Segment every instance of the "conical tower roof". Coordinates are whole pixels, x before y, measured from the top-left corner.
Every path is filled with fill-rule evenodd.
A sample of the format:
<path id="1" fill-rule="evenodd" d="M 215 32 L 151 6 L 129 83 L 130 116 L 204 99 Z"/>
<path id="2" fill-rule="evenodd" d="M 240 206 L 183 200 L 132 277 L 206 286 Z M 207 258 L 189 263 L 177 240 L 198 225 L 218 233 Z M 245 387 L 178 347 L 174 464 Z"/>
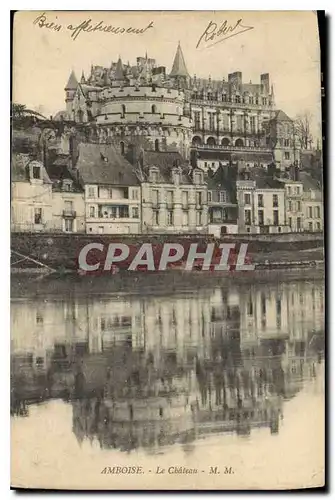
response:
<path id="1" fill-rule="evenodd" d="M 124 80 L 124 73 L 122 61 L 120 57 L 119 57 L 116 68 L 114 76 L 114 80 Z"/>
<path id="2" fill-rule="evenodd" d="M 65 90 L 74 90 L 76 89 L 78 85 L 78 81 L 74 72 L 74 70 L 72 70 L 67 84 L 65 88 Z"/>
<path id="3" fill-rule="evenodd" d="M 176 77 L 180 76 L 185 77 L 189 77 L 188 71 L 187 70 L 186 65 L 180 43 L 178 43 L 178 45 L 172 68 L 170 75 L 172 77 Z"/>

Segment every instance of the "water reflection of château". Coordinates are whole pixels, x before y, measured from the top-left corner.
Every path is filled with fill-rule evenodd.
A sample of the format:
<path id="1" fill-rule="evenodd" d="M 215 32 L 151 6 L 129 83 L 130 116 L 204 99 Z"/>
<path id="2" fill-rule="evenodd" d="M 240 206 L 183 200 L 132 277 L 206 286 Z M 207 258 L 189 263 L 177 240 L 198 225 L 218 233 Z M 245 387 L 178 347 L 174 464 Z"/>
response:
<path id="1" fill-rule="evenodd" d="M 61 397 L 71 401 L 73 412 L 73 431 L 80 442 L 86 439 L 97 440 L 101 446 L 128 450 L 144 447 L 151 451 L 179 442 L 188 450 L 194 441 L 206 435 L 228 432 L 249 436 L 253 428 L 266 427 L 273 433 L 279 433 L 283 402 L 300 391 L 305 380 L 315 377 L 318 363 L 323 355 L 323 329 L 324 285 L 320 282 L 298 282 L 291 284 L 259 285 L 202 291 L 183 295 L 124 298 L 101 298 L 60 301 L 22 302 L 12 304 L 12 413 L 26 415 L 30 403 Z"/>

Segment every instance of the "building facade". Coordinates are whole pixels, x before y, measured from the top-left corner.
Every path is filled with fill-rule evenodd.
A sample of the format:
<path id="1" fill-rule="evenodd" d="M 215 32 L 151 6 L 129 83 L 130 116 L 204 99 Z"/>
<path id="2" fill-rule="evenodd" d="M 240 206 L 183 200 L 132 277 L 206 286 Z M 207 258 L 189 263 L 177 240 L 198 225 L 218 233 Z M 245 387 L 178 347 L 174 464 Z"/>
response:
<path id="1" fill-rule="evenodd" d="M 191 168 L 189 164 L 184 162 L 179 153 L 159 152 L 144 152 L 138 166 L 142 192 L 142 212 L 143 222 L 142 229 L 144 233 L 149 232 L 161 233 L 168 232 L 177 233 L 194 232 L 207 232 L 208 216 L 207 185 L 204 179 L 204 172 L 198 168 Z"/>
<path id="2" fill-rule="evenodd" d="M 52 208 L 52 183 L 42 163 L 34 159 L 28 154 L 15 154 L 12 158 L 11 174 L 12 189 L 11 196 L 12 200 L 11 207 L 11 227 L 12 231 L 27 232 L 45 232 L 53 229 Z"/>
<path id="3" fill-rule="evenodd" d="M 78 147 L 78 157 L 75 164 L 74 170 L 84 189 L 86 233 L 125 234 L 137 234 L 141 232 L 141 186 L 129 162 L 110 145 L 83 143 Z"/>

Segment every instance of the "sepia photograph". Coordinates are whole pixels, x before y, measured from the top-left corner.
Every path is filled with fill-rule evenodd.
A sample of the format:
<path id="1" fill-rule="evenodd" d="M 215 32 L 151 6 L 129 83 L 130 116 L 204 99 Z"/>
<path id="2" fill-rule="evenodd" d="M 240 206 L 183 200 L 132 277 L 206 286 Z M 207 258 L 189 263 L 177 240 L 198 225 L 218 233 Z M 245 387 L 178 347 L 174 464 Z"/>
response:
<path id="1" fill-rule="evenodd" d="M 321 104 L 325 94 L 321 64 L 320 21 L 324 12 L 307 11 L 26 11 L 12 13 L 12 64 L 10 218 L 10 375 L 11 489 L 58 490 L 163 490 L 293 490 L 325 487 L 325 375 L 324 130 Z"/>

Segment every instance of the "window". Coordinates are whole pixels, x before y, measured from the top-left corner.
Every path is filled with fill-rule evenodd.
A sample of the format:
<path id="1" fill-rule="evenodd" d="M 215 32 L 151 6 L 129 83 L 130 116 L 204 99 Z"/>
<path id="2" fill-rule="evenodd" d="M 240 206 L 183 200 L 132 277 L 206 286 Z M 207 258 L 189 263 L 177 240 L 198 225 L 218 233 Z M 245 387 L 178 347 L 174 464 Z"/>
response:
<path id="1" fill-rule="evenodd" d="M 207 169 L 207 162 L 205 160 L 204 165 L 205 169 Z"/>
<path id="2" fill-rule="evenodd" d="M 245 193 L 244 196 L 244 201 L 245 205 L 250 205 L 251 203 L 251 195 L 249 193 Z"/>
<path id="3" fill-rule="evenodd" d="M 187 191 L 183 191 L 182 194 L 182 205 L 185 207 L 189 206 L 188 205 L 188 193 Z"/>
<path id="4" fill-rule="evenodd" d="M 211 202 L 212 200 L 212 192 L 208 191 L 208 202 Z"/>
<path id="5" fill-rule="evenodd" d="M 223 102 L 227 102 L 227 95 L 226 94 L 222 94 L 222 100 Z"/>
<path id="6" fill-rule="evenodd" d="M 103 232 L 104 234 L 104 227 L 103 226 L 99 226 L 98 229 L 98 233 L 102 234 Z"/>
<path id="7" fill-rule="evenodd" d="M 292 202 L 290 199 L 288 202 L 288 210 L 291 211 L 292 211 Z"/>
<path id="8" fill-rule="evenodd" d="M 120 206 L 119 209 L 119 217 L 122 218 L 128 218 L 129 216 L 129 207 L 127 206 Z"/>
<path id="9" fill-rule="evenodd" d="M 111 210 L 110 214 L 111 218 L 117 218 L 117 208 L 116 206 L 112 206 L 111 209 Z"/>
<path id="10" fill-rule="evenodd" d="M 251 210 L 247 209 L 246 211 L 245 209 L 245 225 L 251 225 Z"/>
<path id="11" fill-rule="evenodd" d="M 215 129 L 215 114 L 211 112 L 212 113 L 208 113 L 209 123 L 209 129 L 210 131 L 214 131 Z"/>
<path id="12" fill-rule="evenodd" d="M 151 182 L 156 183 L 158 180 L 158 172 L 154 171 L 151 171 L 150 174 L 150 178 Z"/>
<path id="13" fill-rule="evenodd" d="M 311 218 L 313 217 L 313 207 L 309 206 L 308 209 L 308 217 Z"/>
<path id="14" fill-rule="evenodd" d="M 33 166 L 33 173 L 32 171 L 33 175 L 33 178 L 36 179 L 40 179 L 41 177 L 41 168 L 38 166 Z"/>
<path id="15" fill-rule="evenodd" d="M 155 225 L 159 225 L 159 211 L 157 210 L 156 209 L 153 213 L 153 217 L 154 223 Z"/>
<path id="16" fill-rule="evenodd" d="M 315 216 L 316 218 L 320 218 L 320 207 L 316 206 L 318 207 L 315 207 Z"/>
<path id="17" fill-rule="evenodd" d="M 262 293 L 261 296 L 261 313 L 264 317 L 266 314 L 266 298 L 264 293 Z"/>
<path id="18" fill-rule="evenodd" d="M 153 191 L 152 189 L 152 202 L 153 206 L 157 206 L 158 204 L 158 190 L 154 189 Z"/>
<path id="19" fill-rule="evenodd" d="M 256 118 L 255 116 L 251 116 L 250 119 L 250 128 L 252 133 L 255 133 L 256 129 Z"/>
<path id="20" fill-rule="evenodd" d="M 173 211 L 168 211 L 167 214 L 167 225 L 173 225 Z"/>
<path id="21" fill-rule="evenodd" d="M 195 129 L 198 130 L 200 129 L 200 111 L 195 111 L 194 114 Z"/>
<path id="22" fill-rule="evenodd" d="M 309 222 L 308 226 L 308 230 L 311 231 L 313 231 L 313 223 L 311 222 Z"/>
<path id="23" fill-rule="evenodd" d="M 121 106 L 121 114 L 123 118 L 126 112 L 126 107 L 123 103 Z"/>
<path id="24" fill-rule="evenodd" d="M 35 208 L 34 211 L 34 223 L 37 224 L 42 224 L 42 208 Z"/>
<path id="25" fill-rule="evenodd" d="M 259 225 L 262 226 L 264 225 L 264 211 L 262 210 L 258 210 L 258 217 Z"/>
<path id="26" fill-rule="evenodd" d="M 188 213 L 187 211 L 183 211 L 182 216 L 182 225 L 184 226 L 188 226 L 189 220 Z"/>
<path id="27" fill-rule="evenodd" d="M 152 105 L 151 112 L 152 110 L 152 114 L 153 114 L 157 113 L 157 110 L 155 105 Z"/>
<path id="28" fill-rule="evenodd" d="M 37 312 L 36 315 L 36 324 L 43 324 L 43 315 L 39 312 Z"/>
<path id="29" fill-rule="evenodd" d="M 173 191 L 169 191 L 171 190 L 167 191 L 167 204 L 169 205 L 173 205 Z"/>
<path id="30" fill-rule="evenodd" d="M 90 208 L 90 217 L 93 218 L 95 217 L 95 208 L 96 207 L 92 206 Z"/>
<path id="31" fill-rule="evenodd" d="M 260 207 L 264 207 L 264 199 L 263 194 L 258 194 L 258 206 Z"/>
<path id="32" fill-rule="evenodd" d="M 267 104 L 267 100 L 264 96 L 262 99 L 262 104 L 265 105 Z"/>
<path id="33" fill-rule="evenodd" d="M 221 203 L 225 203 L 226 201 L 226 192 L 224 191 L 220 191 L 219 194 L 219 200 Z"/>
<path id="34" fill-rule="evenodd" d="M 197 191 L 196 194 L 196 203 L 197 205 L 201 205 L 202 201 L 202 193 L 201 191 Z"/>
<path id="35" fill-rule="evenodd" d="M 300 188 L 298 185 L 296 188 L 296 194 L 299 195 L 300 195 Z"/>
<path id="36" fill-rule="evenodd" d="M 290 195 L 291 195 L 291 186 L 288 186 L 287 189 L 287 194 Z"/>
<path id="37" fill-rule="evenodd" d="M 94 187 L 89 187 L 88 190 L 88 197 L 90 198 L 94 198 L 95 196 L 95 191 Z"/>
<path id="38" fill-rule="evenodd" d="M 197 226 L 201 226 L 201 211 L 197 211 L 196 214 L 196 224 Z"/>
<path id="39" fill-rule="evenodd" d="M 135 219 L 139 218 L 139 209 L 136 205 L 135 207 L 132 207 L 132 218 L 137 218 Z"/>
<path id="40" fill-rule="evenodd" d="M 241 103 L 241 96 L 240 95 L 236 95 L 235 100 L 236 103 Z"/>
<path id="41" fill-rule="evenodd" d="M 122 155 L 126 154 L 125 153 L 125 145 L 123 141 L 121 141 L 120 144 L 120 150 Z"/>
<path id="42" fill-rule="evenodd" d="M 73 219 L 66 219 L 64 220 L 65 226 L 65 232 L 73 232 Z"/>
<path id="43" fill-rule="evenodd" d="M 285 160 L 289 160 L 290 158 L 290 153 L 289 152 L 285 152 L 284 154 L 284 158 Z"/>
<path id="44" fill-rule="evenodd" d="M 289 139 L 284 139 L 284 147 L 289 147 Z"/>
<path id="45" fill-rule="evenodd" d="M 319 221 L 318 223 L 317 221 L 316 226 L 317 231 L 320 231 L 321 230 L 321 226 Z"/>
<path id="46" fill-rule="evenodd" d="M 63 180 L 63 182 L 62 187 L 63 191 L 69 191 L 67 192 L 71 191 L 72 183 L 65 180 Z"/>
<path id="47" fill-rule="evenodd" d="M 160 149 L 159 145 L 159 141 L 157 138 L 155 141 L 155 150 L 157 153 Z"/>
<path id="48" fill-rule="evenodd" d="M 292 217 L 289 217 L 289 226 L 292 227 Z"/>
<path id="49" fill-rule="evenodd" d="M 279 217 L 278 210 L 274 210 L 273 213 L 273 222 L 276 227 L 279 223 Z"/>
<path id="50" fill-rule="evenodd" d="M 138 200 L 139 198 L 138 193 L 138 189 L 135 189 L 135 187 L 132 191 L 132 199 L 134 200 Z"/>
<path id="51" fill-rule="evenodd" d="M 301 217 L 298 217 L 297 220 L 297 227 L 298 231 L 301 230 L 301 225 L 302 225 L 301 221 Z"/>
<path id="52" fill-rule="evenodd" d="M 194 175 L 194 183 L 197 184 L 201 184 L 202 180 L 202 176 L 200 172 L 196 173 Z"/>
<path id="53" fill-rule="evenodd" d="M 300 212 L 301 210 L 301 202 L 299 201 L 297 201 L 297 211 Z"/>
<path id="54" fill-rule="evenodd" d="M 278 196 L 277 194 L 273 194 L 273 207 L 278 207 Z"/>

